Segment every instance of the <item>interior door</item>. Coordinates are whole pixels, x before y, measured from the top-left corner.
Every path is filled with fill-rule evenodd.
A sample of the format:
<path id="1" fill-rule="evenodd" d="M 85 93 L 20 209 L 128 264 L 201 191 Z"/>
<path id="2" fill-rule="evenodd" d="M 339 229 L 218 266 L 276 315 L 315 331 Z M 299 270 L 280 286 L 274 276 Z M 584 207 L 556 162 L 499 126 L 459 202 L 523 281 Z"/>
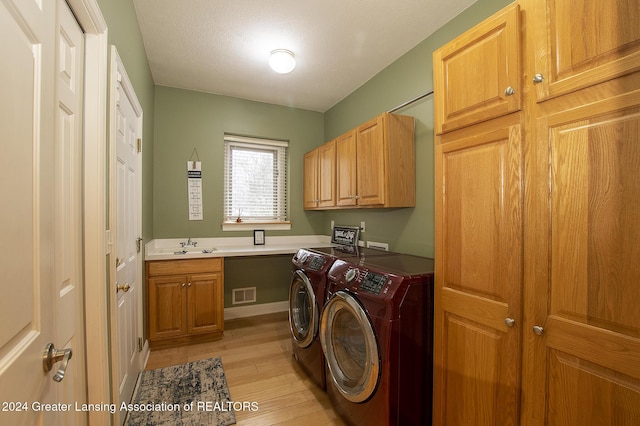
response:
<path id="1" fill-rule="evenodd" d="M 41 409 L 40 403 L 65 404 L 81 403 L 86 400 L 83 351 L 81 195 L 83 48 L 83 36 L 64 1 L 7 1 L 0 2 L 0 55 L 6 60 L 0 70 L 0 84 L 3 97 L 0 109 L 3 154 L 0 158 L 0 194 L 6 205 L 0 211 L 0 239 L 9 245 L 0 258 L 0 267 L 2 271 L 0 307 L 3 325 L 0 329 L 0 417 L 2 424 L 86 424 L 86 415 L 73 412 L 62 413 Z M 42 353 L 51 342 L 54 346 L 49 354 L 63 362 L 52 363 L 50 371 L 45 372 Z"/>
<path id="2" fill-rule="evenodd" d="M 115 338 L 114 359 L 117 389 L 117 399 L 119 403 L 130 400 L 141 367 L 140 350 L 137 339 L 142 336 L 139 324 L 141 280 L 140 234 L 141 210 L 140 206 L 141 194 L 140 144 L 142 131 L 142 110 L 115 48 L 113 47 L 111 57 L 113 62 L 112 71 L 112 84 L 115 88 L 112 103 L 112 142 L 115 146 L 115 192 L 114 204 L 111 208 L 115 215 L 113 226 L 116 230 L 115 241 L 115 287 L 112 292 L 115 296 Z"/>
<path id="3" fill-rule="evenodd" d="M 69 404 L 86 402 L 86 387 L 84 337 L 82 232 L 83 228 L 82 210 L 83 206 L 82 192 L 83 126 L 83 103 L 84 35 L 71 11 L 64 0 L 57 0 L 57 5 L 55 81 L 56 85 L 55 177 L 55 232 L 55 294 L 55 325 L 54 340 L 56 344 L 72 351 L 72 360 L 66 369 L 65 380 L 56 386 L 57 400 Z M 81 424 L 86 422 L 86 414 L 76 409 L 70 411 L 56 413 L 58 424 Z"/>

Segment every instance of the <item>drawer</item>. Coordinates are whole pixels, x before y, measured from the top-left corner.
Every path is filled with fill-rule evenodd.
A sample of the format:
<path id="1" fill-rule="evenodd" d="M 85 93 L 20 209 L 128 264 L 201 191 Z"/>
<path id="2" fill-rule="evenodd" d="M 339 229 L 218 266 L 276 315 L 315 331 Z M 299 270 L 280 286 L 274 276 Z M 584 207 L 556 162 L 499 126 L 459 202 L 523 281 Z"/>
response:
<path id="1" fill-rule="evenodd" d="M 155 276 L 172 275 L 189 274 L 211 272 L 222 271 L 223 267 L 223 258 L 207 258 L 203 259 L 193 259 L 169 260 L 147 261 L 147 276 Z"/>

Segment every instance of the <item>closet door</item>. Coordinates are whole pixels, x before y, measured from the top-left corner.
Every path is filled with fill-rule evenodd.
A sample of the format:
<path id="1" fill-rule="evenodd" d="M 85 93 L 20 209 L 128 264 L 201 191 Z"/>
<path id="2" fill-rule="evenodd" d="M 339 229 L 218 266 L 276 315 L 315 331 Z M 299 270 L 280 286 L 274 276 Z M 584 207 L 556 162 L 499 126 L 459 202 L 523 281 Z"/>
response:
<path id="1" fill-rule="evenodd" d="M 549 102 L 554 111 L 538 120 L 536 182 L 532 183 L 534 208 L 528 222 L 535 232 L 529 234 L 531 262 L 527 275 L 528 320 L 525 326 L 525 359 L 532 361 L 525 366 L 525 425 L 637 425 L 640 420 L 640 104 L 640 88 L 601 100 L 599 91 L 590 100 L 576 97 L 573 101 L 574 108 L 568 108 L 568 98 Z"/>
<path id="2" fill-rule="evenodd" d="M 436 145 L 436 242 L 434 380 L 434 425 L 518 425 L 520 390 L 522 253 L 522 163 L 520 113 L 508 116 L 438 137 Z"/>

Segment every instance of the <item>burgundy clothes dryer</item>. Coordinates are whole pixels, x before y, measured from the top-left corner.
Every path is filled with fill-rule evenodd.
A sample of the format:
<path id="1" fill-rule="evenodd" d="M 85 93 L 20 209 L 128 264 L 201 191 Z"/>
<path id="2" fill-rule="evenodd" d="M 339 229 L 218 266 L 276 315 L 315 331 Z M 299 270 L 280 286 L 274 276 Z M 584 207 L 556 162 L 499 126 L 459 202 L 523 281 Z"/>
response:
<path id="1" fill-rule="evenodd" d="M 292 257 L 293 269 L 289 292 L 289 323 L 292 336 L 293 355 L 301 367 L 319 387 L 325 390 L 325 364 L 324 357 L 318 336 L 319 320 L 326 298 L 326 274 L 336 259 L 352 259 L 356 264 L 373 257 L 390 255 L 390 252 L 356 247 L 334 247 L 307 249 L 301 249 Z"/>
<path id="2" fill-rule="evenodd" d="M 426 425 L 431 423 L 433 325 L 433 260 L 409 255 L 394 255 L 381 257 L 371 257 L 361 264 L 336 259 L 327 275 L 327 298 L 320 321 L 320 338 L 327 367 L 326 387 L 334 408 L 347 423 L 355 425 Z"/>

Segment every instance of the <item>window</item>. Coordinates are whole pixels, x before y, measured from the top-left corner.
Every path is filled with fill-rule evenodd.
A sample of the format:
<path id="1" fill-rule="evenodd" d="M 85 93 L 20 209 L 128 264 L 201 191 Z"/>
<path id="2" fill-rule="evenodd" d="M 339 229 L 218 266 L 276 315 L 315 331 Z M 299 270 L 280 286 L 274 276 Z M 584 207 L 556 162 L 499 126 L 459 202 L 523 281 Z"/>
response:
<path id="1" fill-rule="evenodd" d="M 224 140 L 224 224 L 279 223 L 288 223 L 287 153 L 289 143 L 284 141 L 225 135 Z"/>

